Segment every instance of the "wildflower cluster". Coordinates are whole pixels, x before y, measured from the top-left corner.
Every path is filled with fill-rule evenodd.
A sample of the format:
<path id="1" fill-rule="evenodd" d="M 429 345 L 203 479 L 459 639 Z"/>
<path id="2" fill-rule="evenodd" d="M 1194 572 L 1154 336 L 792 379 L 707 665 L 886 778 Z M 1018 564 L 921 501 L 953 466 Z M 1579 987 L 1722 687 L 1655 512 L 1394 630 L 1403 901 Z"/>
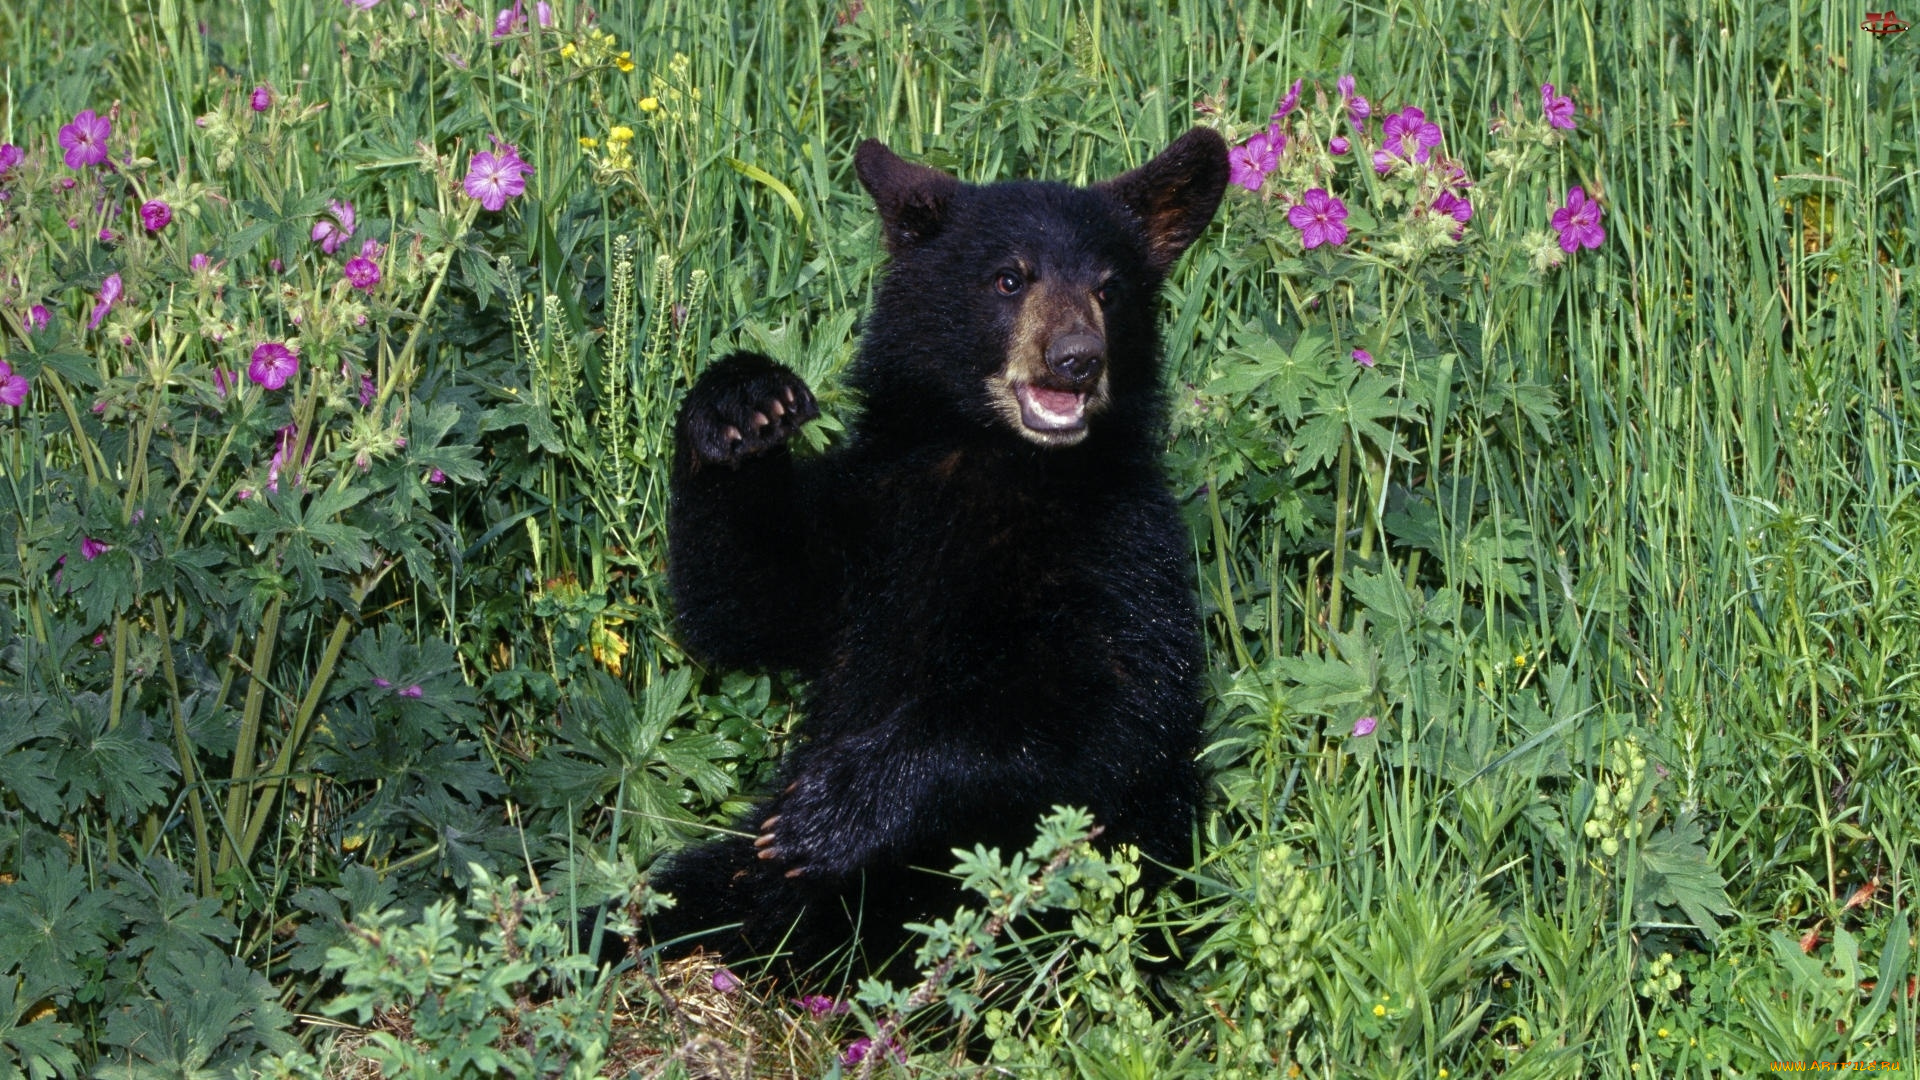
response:
<path id="1" fill-rule="evenodd" d="M 630 73 L 635 69 L 630 50 L 620 49 L 616 36 L 597 27 L 589 27 L 583 36 L 566 42 L 559 49 L 560 56 L 582 70 L 605 67 L 612 67 L 623 73 Z"/>
<path id="2" fill-rule="evenodd" d="M 1642 835 L 1645 823 L 1636 816 L 1647 768 L 1647 759 L 1637 739 L 1630 737 L 1614 741 L 1607 775 L 1595 783 L 1592 809 L 1583 827 L 1583 833 L 1589 840 L 1596 840 L 1603 856 L 1610 860 L 1618 855 L 1622 838 L 1637 839 Z"/>
<path id="3" fill-rule="evenodd" d="M 1196 954 L 1196 965 L 1214 957 L 1221 973 L 1214 992 L 1217 1008 L 1227 1009 L 1235 1022 L 1223 1032 L 1219 1058 L 1223 1076 L 1251 1077 L 1272 1075 L 1273 1063 L 1285 1060 L 1293 1032 L 1307 1017 L 1316 965 L 1313 950 L 1327 901 L 1324 890 L 1291 845 L 1272 843 L 1261 847 L 1249 863 L 1235 867 L 1235 888 L 1247 900 Z"/>

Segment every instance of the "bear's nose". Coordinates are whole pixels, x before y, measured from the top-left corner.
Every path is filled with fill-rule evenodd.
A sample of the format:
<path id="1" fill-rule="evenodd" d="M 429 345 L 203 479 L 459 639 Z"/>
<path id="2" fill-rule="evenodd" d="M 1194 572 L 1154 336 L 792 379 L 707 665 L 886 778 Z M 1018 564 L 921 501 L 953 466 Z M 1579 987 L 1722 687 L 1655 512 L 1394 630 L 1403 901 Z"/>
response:
<path id="1" fill-rule="evenodd" d="M 1048 369 L 1058 376 L 1076 383 L 1083 383 L 1096 378 L 1104 361 L 1104 339 L 1094 333 L 1076 332 L 1063 335 L 1052 340 L 1045 353 L 1045 361 Z"/>

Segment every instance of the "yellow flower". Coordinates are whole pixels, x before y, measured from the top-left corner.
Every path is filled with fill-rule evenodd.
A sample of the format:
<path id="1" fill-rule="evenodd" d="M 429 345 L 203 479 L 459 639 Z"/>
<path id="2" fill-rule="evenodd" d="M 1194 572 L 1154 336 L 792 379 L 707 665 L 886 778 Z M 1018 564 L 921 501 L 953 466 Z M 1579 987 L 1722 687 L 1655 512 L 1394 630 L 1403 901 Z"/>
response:
<path id="1" fill-rule="evenodd" d="M 653 112 L 660 109 L 660 101 L 655 97 L 650 96 L 639 100 L 638 105 L 641 110 L 647 112 Z"/>
<path id="2" fill-rule="evenodd" d="M 1657 1030 L 1658 1037 L 1664 1039 L 1670 1036 L 1669 1030 L 1663 1027 Z"/>
<path id="3" fill-rule="evenodd" d="M 1387 1011 L 1384 1005 L 1376 1004 L 1373 1008 L 1373 1014 L 1377 1017 L 1384 1017 Z"/>
<path id="4" fill-rule="evenodd" d="M 569 42 L 562 46 L 559 52 L 562 58 L 571 58 L 576 54 L 577 48 L 573 43 Z"/>
<path id="5" fill-rule="evenodd" d="M 584 149 L 591 150 L 597 148 L 600 141 L 596 138 L 588 136 L 582 136 L 578 140 L 580 146 Z"/>
<path id="6" fill-rule="evenodd" d="M 636 68 L 630 57 L 630 52 L 624 51 L 617 55 L 615 63 L 619 70 L 624 73 L 630 73 Z"/>
<path id="7" fill-rule="evenodd" d="M 1443 1067 L 1437 1070 L 1437 1074 L 1439 1080 L 1446 1080 L 1450 1075 L 1450 1071 Z"/>
<path id="8" fill-rule="evenodd" d="M 608 134 L 609 141 L 622 143 L 631 141 L 634 137 L 633 129 L 624 125 L 615 125 Z"/>

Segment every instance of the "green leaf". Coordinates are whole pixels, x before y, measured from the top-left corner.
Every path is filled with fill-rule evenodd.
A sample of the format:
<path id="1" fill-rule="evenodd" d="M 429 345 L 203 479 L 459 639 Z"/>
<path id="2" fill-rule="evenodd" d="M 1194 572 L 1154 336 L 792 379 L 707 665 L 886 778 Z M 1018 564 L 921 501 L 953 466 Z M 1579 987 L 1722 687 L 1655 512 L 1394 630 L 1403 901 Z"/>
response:
<path id="1" fill-rule="evenodd" d="M 84 869 L 55 855 L 30 856 L 21 869 L 18 881 L 0 889 L 0 972 L 22 972 L 34 981 L 36 996 L 61 998 L 82 983 L 83 973 L 78 960 L 103 956 L 109 940 L 117 939 L 119 926 L 108 906 L 108 894 L 91 890 Z"/>
<path id="2" fill-rule="evenodd" d="M 1666 828 L 1655 833 L 1640 847 L 1640 879 L 1636 892 L 1644 901 L 1681 908 L 1689 921 L 1711 940 L 1717 937 L 1719 926 L 1713 915 L 1732 916 L 1736 913 L 1725 891 L 1726 879 L 1719 874 L 1707 849 L 1699 820 L 1690 812 L 1683 812 Z"/>

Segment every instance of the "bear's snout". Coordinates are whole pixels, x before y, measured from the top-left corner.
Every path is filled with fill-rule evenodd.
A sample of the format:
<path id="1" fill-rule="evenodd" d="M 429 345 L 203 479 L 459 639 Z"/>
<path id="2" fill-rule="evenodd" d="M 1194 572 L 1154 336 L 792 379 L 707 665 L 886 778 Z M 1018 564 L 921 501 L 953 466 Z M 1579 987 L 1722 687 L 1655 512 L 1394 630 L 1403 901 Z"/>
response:
<path id="1" fill-rule="evenodd" d="M 1085 332 L 1063 334 L 1053 339 L 1046 348 L 1044 358 L 1047 369 L 1053 374 L 1078 388 L 1098 380 L 1104 365 L 1106 352 L 1104 338 L 1097 334 Z"/>

